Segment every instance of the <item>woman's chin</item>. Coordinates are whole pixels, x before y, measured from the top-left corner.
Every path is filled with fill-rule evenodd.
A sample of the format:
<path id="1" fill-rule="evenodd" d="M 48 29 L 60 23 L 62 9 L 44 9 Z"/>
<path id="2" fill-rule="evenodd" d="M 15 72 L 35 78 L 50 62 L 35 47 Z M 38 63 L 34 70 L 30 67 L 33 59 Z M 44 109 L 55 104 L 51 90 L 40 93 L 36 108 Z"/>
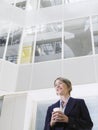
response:
<path id="1" fill-rule="evenodd" d="M 59 96 L 63 96 L 63 94 L 62 93 L 58 93 Z"/>
<path id="2" fill-rule="evenodd" d="M 57 95 L 62 96 L 63 96 L 63 93 L 61 92 L 57 92 Z"/>

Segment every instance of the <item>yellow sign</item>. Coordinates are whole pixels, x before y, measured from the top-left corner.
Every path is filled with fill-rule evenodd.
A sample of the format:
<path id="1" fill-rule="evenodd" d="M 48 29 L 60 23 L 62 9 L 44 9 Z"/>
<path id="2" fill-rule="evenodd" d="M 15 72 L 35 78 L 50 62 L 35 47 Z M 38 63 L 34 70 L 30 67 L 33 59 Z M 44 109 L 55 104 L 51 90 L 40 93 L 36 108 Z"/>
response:
<path id="1" fill-rule="evenodd" d="M 32 50 L 33 52 L 32 46 L 24 46 L 22 50 L 21 63 L 30 63 L 32 60 Z"/>

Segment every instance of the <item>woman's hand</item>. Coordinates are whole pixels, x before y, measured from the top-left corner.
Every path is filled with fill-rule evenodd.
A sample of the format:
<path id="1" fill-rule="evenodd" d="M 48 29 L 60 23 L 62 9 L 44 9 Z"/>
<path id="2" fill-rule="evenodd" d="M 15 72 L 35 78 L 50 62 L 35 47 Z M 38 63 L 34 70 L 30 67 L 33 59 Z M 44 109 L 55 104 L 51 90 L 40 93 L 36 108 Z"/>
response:
<path id="1" fill-rule="evenodd" d="M 52 112 L 52 118 L 51 116 L 50 126 L 52 126 L 57 122 L 63 122 L 68 123 L 68 116 L 66 116 L 63 112 L 59 111 L 55 111 L 57 112 Z"/>

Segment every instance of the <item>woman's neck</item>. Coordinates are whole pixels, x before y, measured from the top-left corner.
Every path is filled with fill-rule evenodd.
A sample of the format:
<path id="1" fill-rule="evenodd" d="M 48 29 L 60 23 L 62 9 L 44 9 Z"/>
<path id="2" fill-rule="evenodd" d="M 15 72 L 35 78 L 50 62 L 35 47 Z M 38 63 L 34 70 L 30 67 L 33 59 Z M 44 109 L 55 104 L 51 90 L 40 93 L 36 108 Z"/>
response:
<path id="1" fill-rule="evenodd" d="M 60 96 L 60 97 L 62 101 L 66 101 L 70 96 L 71 95 L 62 95 L 64 96 Z"/>

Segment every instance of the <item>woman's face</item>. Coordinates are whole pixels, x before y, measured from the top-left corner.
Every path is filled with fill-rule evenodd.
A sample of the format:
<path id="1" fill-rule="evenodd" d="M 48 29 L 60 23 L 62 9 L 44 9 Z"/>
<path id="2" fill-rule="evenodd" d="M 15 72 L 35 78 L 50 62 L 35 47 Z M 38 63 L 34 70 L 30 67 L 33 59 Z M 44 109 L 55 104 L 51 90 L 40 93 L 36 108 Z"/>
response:
<path id="1" fill-rule="evenodd" d="M 65 83 L 59 80 L 56 80 L 54 85 L 57 95 L 63 96 L 63 95 L 67 96 L 65 95 L 69 95 L 69 89 Z"/>

